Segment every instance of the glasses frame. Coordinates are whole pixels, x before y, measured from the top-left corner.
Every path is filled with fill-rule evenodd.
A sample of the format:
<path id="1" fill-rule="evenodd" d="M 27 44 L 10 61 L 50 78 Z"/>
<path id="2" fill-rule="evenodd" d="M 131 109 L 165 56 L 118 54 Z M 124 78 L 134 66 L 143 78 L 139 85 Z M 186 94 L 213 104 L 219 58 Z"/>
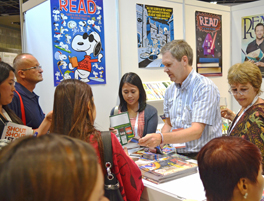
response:
<path id="1" fill-rule="evenodd" d="M 247 89 L 243 92 L 241 92 L 241 90 L 234 92 L 233 93 L 231 87 L 228 91 L 231 95 L 236 96 L 238 94 L 240 94 L 242 96 L 248 93 L 249 89 L 250 88 Z"/>
<path id="2" fill-rule="evenodd" d="M 41 68 L 42 70 L 42 66 L 38 65 L 40 66 L 36 66 L 24 69 L 20 69 L 23 71 L 32 70 L 30 69 L 35 69 L 39 71 Z"/>

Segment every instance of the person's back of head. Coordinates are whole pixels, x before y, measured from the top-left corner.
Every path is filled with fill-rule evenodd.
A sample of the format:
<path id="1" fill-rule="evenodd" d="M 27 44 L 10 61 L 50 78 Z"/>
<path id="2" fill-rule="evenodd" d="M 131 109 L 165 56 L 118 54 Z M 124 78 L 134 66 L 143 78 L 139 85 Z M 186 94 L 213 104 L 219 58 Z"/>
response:
<path id="1" fill-rule="evenodd" d="M 9 145 L 3 148 L 0 154 L 0 190 L 1 200 L 10 201 L 29 201 L 45 201 L 49 200 L 66 201 L 78 200 L 79 201 L 86 201 L 90 200 L 94 191 L 99 190 L 95 188 L 97 180 L 100 180 L 101 189 L 103 186 L 103 177 L 101 172 L 99 175 L 98 171 L 101 171 L 97 161 L 97 157 L 94 150 L 91 145 L 80 140 L 71 138 L 67 136 L 61 136 L 52 134 L 36 137 L 27 136 L 17 139 Z"/>
<path id="2" fill-rule="evenodd" d="M 225 137 L 215 138 L 206 144 L 199 152 L 197 158 L 200 176 L 203 183 L 208 201 L 226 201 L 237 200 L 237 195 L 241 194 L 241 198 L 245 197 L 249 199 L 255 196 L 248 188 L 249 187 L 242 182 L 248 181 L 253 184 L 258 184 L 259 172 L 262 180 L 262 187 L 259 188 L 257 197 L 262 195 L 263 187 L 263 179 L 261 175 L 262 169 L 261 163 L 262 159 L 260 151 L 255 145 L 248 141 L 238 137 L 233 137 L 227 136 Z M 235 194 L 233 189 L 237 189 L 239 193 Z M 253 198 L 251 201 L 255 201 Z M 237 184 L 242 184 L 241 186 Z"/>
<path id="3" fill-rule="evenodd" d="M 55 133 L 67 135 L 83 140 L 87 140 L 87 136 L 95 131 L 94 124 L 94 117 L 95 107 L 91 87 L 87 84 L 81 81 L 74 79 L 70 79 L 66 80 L 63 80 L 56 88 L 54 96 L 53 115 L 50 131 Z"/>

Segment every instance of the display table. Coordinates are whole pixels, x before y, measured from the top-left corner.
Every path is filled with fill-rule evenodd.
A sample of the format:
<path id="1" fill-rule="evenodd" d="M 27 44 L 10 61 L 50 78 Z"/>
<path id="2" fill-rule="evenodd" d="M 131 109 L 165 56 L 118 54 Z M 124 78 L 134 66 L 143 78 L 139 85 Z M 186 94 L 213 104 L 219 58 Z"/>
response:
<path id="1" fill-rule="evenodd" d="M 200 201 L 206 200 L 204 189 L 202 182 L 200 179 L 199 173 L 196 173 L 191 175 L 177 179 L 167 182 L 160 184 L 155 184 L 146 180 L 142 179 L 145 187 L 142 194 L 141 199 L 141 201 L 181 201 L 186 199 L 190 199 Z"/>

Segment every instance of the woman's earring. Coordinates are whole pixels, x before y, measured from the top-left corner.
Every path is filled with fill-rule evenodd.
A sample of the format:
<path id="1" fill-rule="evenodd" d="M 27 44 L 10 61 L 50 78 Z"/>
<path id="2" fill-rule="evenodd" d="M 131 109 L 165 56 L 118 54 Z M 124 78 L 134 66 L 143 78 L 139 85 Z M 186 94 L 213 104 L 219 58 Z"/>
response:
<path id="1" fill-rule="evenodd" d="M 244 196 L 244 199 L 247 199 L 248 193 L 246 192 Z"/>

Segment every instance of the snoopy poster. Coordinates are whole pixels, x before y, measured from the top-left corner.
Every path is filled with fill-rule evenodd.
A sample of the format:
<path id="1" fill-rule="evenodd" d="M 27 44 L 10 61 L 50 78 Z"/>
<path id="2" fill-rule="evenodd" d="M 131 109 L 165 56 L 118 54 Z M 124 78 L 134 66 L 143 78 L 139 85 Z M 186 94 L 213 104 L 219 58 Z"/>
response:
<path id="1" fill-rule="evenodd" d="M 51 19 L 53 46 L 53 55 L 54 77 L 54 86 L 56 86 L 64 79 L 77 79 L 90 84 L 106 84 L 105 61 L 105 50 L 104 46 L 105 42 L 104 35 L 103 0 L 86 0 L 88 1 L 80 0 L 50 0 L 51 4 Z"/>
<path id="2" fill-rule="evenodd" d="M 197 72 L 205 76 L 222 76 L 222 19 L 221 15 L 219 15 L 208 13 L 196 11 L 195 15 L 196 23 L 196 49 L 197 53 L 196 56 L 197 68 Z"/>
<path id="3" fill-rule="evenodd" d="M 137 35 L 138 57 L 138 62 L 139 68 L 154 67 L 163 67 L 161 60 L 161 56 L 160 52 L 162 47 L 167 43 L 174 40 L 174 29 L 173 10 L 172 8 L 153 6 L 150 5 L 136 4 L 137 20 Z"/>

